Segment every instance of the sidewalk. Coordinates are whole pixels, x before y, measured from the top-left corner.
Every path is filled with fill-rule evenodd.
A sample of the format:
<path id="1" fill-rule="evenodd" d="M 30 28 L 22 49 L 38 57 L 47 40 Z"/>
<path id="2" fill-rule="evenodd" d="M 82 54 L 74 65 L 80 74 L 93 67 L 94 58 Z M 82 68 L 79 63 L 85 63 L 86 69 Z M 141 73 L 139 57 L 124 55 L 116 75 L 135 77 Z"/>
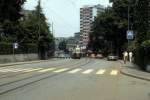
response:
<path id="1" fill-rule="evenodd" d="M 139 70 L 137 66 L 129 62 L 128 61 L 125 65 L 123 62 L 124 61 L 121 61 L 122 67 L 120 73 L 121 71 L 121 75 L 122 74 L 132 77 L 144 80 L 149 81 L 150 81 L 150 73 L 144 72 Z"/>

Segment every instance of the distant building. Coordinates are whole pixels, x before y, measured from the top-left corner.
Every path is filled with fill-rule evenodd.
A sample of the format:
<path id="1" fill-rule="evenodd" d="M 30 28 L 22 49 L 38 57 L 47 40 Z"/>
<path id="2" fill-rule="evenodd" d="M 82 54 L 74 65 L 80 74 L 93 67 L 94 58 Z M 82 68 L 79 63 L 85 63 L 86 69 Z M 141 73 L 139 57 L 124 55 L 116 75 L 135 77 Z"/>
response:
<path id="1" fill-rule="evenodd" d="M 63 41 L 67 41 L 67 38 L 63 37 L 56 37 L 55 40 L 55 49 L 56 51 L 59 50 L 59 43 Z"/>
<path id="2" fill-rule="evenodd" d="M 82 6 L 84 7 L 80 8 L 80 32 L 82 35 L 82 46 L 86 47 L 89 41 L 89 34 L 91 31 L 92 24 L 94 20 L 94 19 L 97 15 L 99 13 L 104 12 L 104 8 L 105 9 L 102 5 L 85 5 L 87 6 Z"/>
<path id="3" fill-rule="evenodd" d="M 81 41 L 82 37 L 81 39 L 81 33 L 79 32 L 74 34 L 75 43 L 79 45 L 81 45 L 82 41 L 81 43 L 82 39 Z"/>
<path id="4" fill-rule="evenodd" d="M 76 46 L 75 38 L 73 37 L 71 37 L 67 39 L 67 48 L 70 52 L 73 51 L 73 50 Z"/>

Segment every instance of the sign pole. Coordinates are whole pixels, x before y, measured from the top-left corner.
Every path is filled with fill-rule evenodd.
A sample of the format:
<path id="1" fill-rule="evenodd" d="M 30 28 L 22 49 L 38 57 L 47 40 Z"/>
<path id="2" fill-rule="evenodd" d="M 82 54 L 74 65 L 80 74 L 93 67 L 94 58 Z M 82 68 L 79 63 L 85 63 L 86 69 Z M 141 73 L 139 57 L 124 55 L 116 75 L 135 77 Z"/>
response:
<path id="1" fill-rule="evenodd" d="M 15 55 L 15 50 L 13 45 L 13 55 Z"/>

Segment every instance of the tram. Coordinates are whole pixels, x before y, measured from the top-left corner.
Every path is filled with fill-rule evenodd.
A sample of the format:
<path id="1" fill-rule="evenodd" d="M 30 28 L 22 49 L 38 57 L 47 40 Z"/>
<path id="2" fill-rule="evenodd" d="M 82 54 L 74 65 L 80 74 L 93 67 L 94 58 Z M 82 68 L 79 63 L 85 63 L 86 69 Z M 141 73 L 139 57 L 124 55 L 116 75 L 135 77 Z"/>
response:
<path id="1" fill-rule="evenodd" d="M 73 50 L 72 54 L 72 58 L 75 59 L 80 59 L 82 54 L 81 53 L 81 49 L 77 44 L 77 47 Z"/>

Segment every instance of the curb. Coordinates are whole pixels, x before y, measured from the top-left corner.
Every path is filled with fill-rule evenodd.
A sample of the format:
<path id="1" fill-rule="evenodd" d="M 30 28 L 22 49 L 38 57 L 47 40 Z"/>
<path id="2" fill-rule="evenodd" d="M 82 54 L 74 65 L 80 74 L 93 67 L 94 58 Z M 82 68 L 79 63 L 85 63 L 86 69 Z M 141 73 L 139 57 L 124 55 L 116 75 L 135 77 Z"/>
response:
<path id="1" fill-rule="evenodd" d="M 124 75 L 128 76 L 139 79 L 147 81 L 150 81 L 150 79 L 138 76 L 139 75 L 136 75 L 125 72 L 121 69 L 120 73 Z"/>
<path id="2" fill-rule="evenodd" d="M 147 78 L 143 77 L 133 74 L 123 71 L 125 69 L 121 68 L 120 73 L 127 76 L 139 79 L 147 81 L 150 81 L 150 78 Z M 121 67 L 123 66 L 123 62 L 119 61 L 119 62 L 122 66 Z"/>

